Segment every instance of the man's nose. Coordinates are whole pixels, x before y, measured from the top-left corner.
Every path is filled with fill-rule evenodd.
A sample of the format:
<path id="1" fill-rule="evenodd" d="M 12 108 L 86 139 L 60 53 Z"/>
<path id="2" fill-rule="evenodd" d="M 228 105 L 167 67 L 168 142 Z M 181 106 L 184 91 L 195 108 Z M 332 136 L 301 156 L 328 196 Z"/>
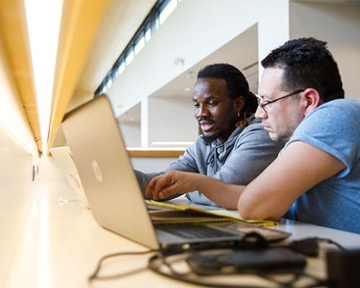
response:
<path id="1" fill-rule="evenodd" d="M 207 116 L 208 115 L 208 111 L 206 105 L 200 105 L 197 110 L 196 112 L 196 116 L 199 117 Z"/>
<path id="2" fill-rule="evenodd" d="M 261 108 L 259 104 L 255 112 L 255 117 L 259 119 L 262 119 L 266 117 L 267 115 L 267 114 L 262 107 Z"/>

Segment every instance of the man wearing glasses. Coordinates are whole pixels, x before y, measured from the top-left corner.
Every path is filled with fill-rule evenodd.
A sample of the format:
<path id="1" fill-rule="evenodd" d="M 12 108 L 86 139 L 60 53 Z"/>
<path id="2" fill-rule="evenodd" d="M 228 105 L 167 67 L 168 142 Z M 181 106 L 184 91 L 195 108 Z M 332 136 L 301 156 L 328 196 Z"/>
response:
<path id="1" fill-rule="evenodd" d="M 196 189 L 200 191 L 215 202 L 228 209 L 237 209 L 242 217 L 248 219 L 268 219 L 277 220 L 282 217 L 319 225 L 360 233 L 360 223 L 358 217 L 360 210 L 360 101 L 345 99 L 338 67 L 327 47 L 327 43 L 313 38 L 301 38 L 288 41 L 283 45 L 271 52 L 261 63 L 264 68 L 259 89 L 258 101 L 259 105 L 255 116 L 262 120 L 262 125 L 274 141 L 287 141 L 278 158 L 247 186 L 227 184 L 204 176 L 172 171 L 162 177 L 155 178 L 149 185 L 147 191 L 148 195 L 152 194 L 155 199 L 169 196 L 174 193 L 179 193 Z M 221 197 L 215 191 L 222 190 Z"/>

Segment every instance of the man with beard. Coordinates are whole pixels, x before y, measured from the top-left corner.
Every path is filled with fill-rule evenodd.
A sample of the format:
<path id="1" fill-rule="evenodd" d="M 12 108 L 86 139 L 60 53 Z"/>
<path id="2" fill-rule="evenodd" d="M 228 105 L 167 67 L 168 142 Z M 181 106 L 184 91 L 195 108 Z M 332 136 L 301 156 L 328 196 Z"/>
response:
<path id="1" fill-rule="evenodd" d="M 262 126 L 260 121 L 255 119 L 254 114 L 257 107 L 257 101 L 255 95 L 250 92 L 248 83 L 242 73 L 232 65 L 222 63 L 209 65 L 200 70 L 197 76 L 197 81 L 193 89 L 193 95 L 194 115 L 203 133 L 198 138 L 178 159 L 170 164 L 165 170 L 155 173 L 144 173 L 135 170 L 141 188 L 144 193 L 147 186 L 153 177 L 163 174 L 169 170 L 174 170 L 198 173 L 212 177 L 228 183 L 246 185 L 264 170 L 277 156 L 283 144 L 273 142 Z M 193 203 L 214 206 L 219 206 L 197 191 L 185 195 Z M 171 198 L 178 196 L 174 194 Z"/>

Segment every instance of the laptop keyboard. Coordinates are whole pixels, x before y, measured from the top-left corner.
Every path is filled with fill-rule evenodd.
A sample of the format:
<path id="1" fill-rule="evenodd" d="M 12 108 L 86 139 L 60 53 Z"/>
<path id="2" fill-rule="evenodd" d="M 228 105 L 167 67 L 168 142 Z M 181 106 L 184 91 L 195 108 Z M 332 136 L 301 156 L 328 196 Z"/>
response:
<path id="1" fill-rule="evenodd" d="M 156 228 L 163 231 L 170 233 L 174 235 L 182 237 L 186 239 L 201 238 L 209 238 L 209 237 L 213 238 L 230 236 L 234 236 L 234 234 L 223 231 L 209 227 L 204 225 L 184 224 L 171 225 L 167 225 L 163 224 L 165 225 L 157 225 Z"/>

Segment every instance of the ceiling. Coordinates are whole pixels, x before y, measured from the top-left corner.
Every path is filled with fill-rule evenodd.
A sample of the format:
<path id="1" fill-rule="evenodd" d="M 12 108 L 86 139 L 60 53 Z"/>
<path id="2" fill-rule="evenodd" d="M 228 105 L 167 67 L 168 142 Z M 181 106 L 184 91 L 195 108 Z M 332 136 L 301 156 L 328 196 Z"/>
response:
<path id="1" fill-rule="evenodd" d="M 129 0 L 111 0 L 109 6 L 107 14 L 102 23 L 89 55 L 86 65 L 77 85 L 70 103 L 66 110 L 70 110 L 87 100 L 92 96 L 121 53 L 126 47 L 156 2 L 156 0 L 139 0 L 135 1 Z M 129 111 L 129 119 L 135 119 L 140 122 L 140 108 L 138 104 L 132 111 Z"/>
<path id="2" fill-rule="evenodd" d="M 18 98 L 40 153 L 48 153 L 48 151 L 41 151 L 41 141 L 47 141 L 47 150 L 53 144 L 65 113 L 72 108 L 91 98 L 104 77 L 143 21 L 157 0 L 101 0 L 64 0 L 63 14 L 60 33 L 53 97 L 53 103 L 48 140 L 40 139 L 38 116 L 31 63 L 24 8 L 24 0 L 0 1 L 0 24 L 2 39 L 7 50 L 12 73 L 18 92 Z M 208 63 L 221 62 L 231 63 L 241 69 L 248 78 L 252 90 L 256 91 L 258 75 L 257 57 L 239 53 L 239 48 L 246 44 L 245 37 L 254 37 L 255 33 L 249 30 L 249 35 L 234 39 L 174 79 L 156 92 L 151 96 L 179 96 L 190 97 L 197 71 Z M 305 1 L 335 3 L 349 5 L 360 5 L 360 0 L 303 0 Z M 127 112 L 139 117 L 139 107 L 135 108 Z M 246 47 L 247 51 L 257 51 L 253 47 Z M 256 40 L 252 40 L 251 43 L 256 43 Z M 189 87 L 189 91 L 184 90 Z"/>
<path id="3" fill-rule="evenodd" d="M 16 93 L 14 97 L 23 111 L 28 125 L 40 155 L 49 153 L 49 149 L 53 144 L 64 115 L 69 108 L 84 101 L 86 97 L 79 100 L 77 95 L 92 95 L 116 59 L 132 37 L 157 0 L 101 0 L 63 0 L 63 7 L 54 80 L 52 108 L 48 139 L 41 139 L 34 79 L 27 27 L 24 0 L 0 0 L 0 19 L 1 43 L 6 48 L 9 65 L 9 73 L 13 78 Z M 42 141 L 46 143 L 47 151 L 42 151 Z M 43 43 L 46 45 L 46 38 Z"/>
<path id="4" fill-rule="evenodd" d="M 207 64 L 220 62 L 229 63 L 239 68 L 245 75 L 249 83 L 251 91 L 257 93 L 258 81 L 257 30 L 257 26 L 253 26 L 248 30 L 225 45 L 203 59 L 152 94 L 150 97 L 192 97 L 192 89 L 196 80 L 196 75 L 199 70 Z M 96 69 L 91 69 L 92 67 L 88 64 L 88 69 L 83 75 L 83 80 L 79 82 L 77 90 L 88 90 L 91 86 L 91 91 L 95 90 L 108 71 L 101 62 L 109 60 L 110 57 L 104 57 L 104 55 L 114 55 L 110 62 L 113 63 L 118 54 L 109 53 L 105 53 L 104 47 L 94 48 L 92 55 L 94 65 L 102 65 L 102 66 Z M 119 117 L 118 120 L 123 123 L 128 122 L 140 122 L 140 104 L 138 104 Z M 339 4 L 350 5 L 360 5 L 360 0 L 292 0 L 295 2 L 314 2 Z M 103 29 L 110 31 L 108 39 L 116 39 L 115 35 L 118 35 L 119 28 L 115 25 L 122 25 L 118 22 L 106 21 Z M 104 41 L 97 41 L 99 47 Z M 241 51 L 246 51 L 246 53 L 239 52 L 241 46 Z M 114 14 L 119 13 L 114 9 Z M 118 49 L 114 52 L 122 51 Z M 117 94 L 114 90 L 112 94 Z"/>
<path id="5" fill-rule="evenodd" d="M 249 82 L 250 90 L 256 93 L 258 85 L 258 73 L 257 50 L 257 40 L 255 39 L 247 41 L 248 38 L 256 38 L 257 32 L 253 32 L 256 30 L 256 26 L 245 33 L 231 41 L 181 74 L 153 93 L 150 97 L 185 97 L 191 99 L 193 87 L 196 81 L 196 77 L 199 70 L 208 64 L 215 63 L 228 63 L 233 65 L 241 70 Z M 123 114 L 118 117 L 118 121 L 122 123 L 126 123 L 130 122 L 135 123 L 139 123 L 141 120 L 140 116 L 141 112 L 140 104 L 133 107 Z M 242 47 L 242 50 L 253 51 L 250 53 L 238 54 L 239 47 Z"/>
<path id="6" fill-rule="evenodd" d="M 98 87 L 121 53 L 125 48 L 153 6 L 156 2 L 156 0 L 138 0 L 134 1 L 130 0 L 112 0 L 107 11 L 106 16 L 100 26 L 96 40 L 94 42 L 85 67 L 80 79 L 76 87 L 76 91 L 90 91 L 93 93 Z"/>
<path id="7" fill-rule="evenodd" d="M 74 108 L 93 97 L 93 93 L 98 87 L 120 54 L 124 49 L 151 9 L 157 0 L 139 0 L 135 1 L 127 0 L 108 0 L 109 4 L 103 21 L 99 24 L 98 31 L 95 36 L 83 69 L 76 84 L 71 98 L 67 103 L 66 111 L 62 111 L 61 116 L 65 112 Z M 157 91 L 149 96 L 162 97 L 192 97 L 192 89 L 195 82 L 197 72 L 203 67 L 208 64 L 218 62 L 229 63 L 241 69 L 247 78 L 253 91 L 257 88 L 258 81 L 257 60 L 257 28 L 256 25 L 240 36 L 234 39 L 184 72 Z M 124 122 L 140 122 L 140 103 L 124 114 L 120 116 L 118 120 Z M 244 51 L 252 51 L 252 53 L 239 53 L 239 46 Z M 57 131 L 57 127 L 53 127 L 53 131 Z"/>
<path id="8" fill-rule="evenodd" d="M 70 102 L 67 107 L 67 110 L 71 110 L 93 97 L 94 93 L 121 53 L 126 47 L 156 2 L 156 0 L 139 0 L 135 1 L 129 0 L 110 0 L 106 15 L 98 29 L 97 35 L 90 50 L 85 66 L 77 84 Z M 136 117 L 138 118 L 138 112 Z"/>
<path id="9" fill-rule="evenodd" d="M 257 26 L 254 26 L 244 33 L 237 37 L 190 68 L 149 96 L 152 97 L 192 97 L 192 89 L 196 80 L 196 75 L 199 70 L 207 64 L 220 62 L 229 63 L 239 68 L 245 75 L 249 83 L 251 90 L 256 93 L 258 85 L 257 32 Z M 104 42 L 97 40 L 98 47 L 95 47 L 92 54 L 93 61 L 88 66 L 77 88 L 78 91 L 89 89 L 93 92 L 98 86 L 108 71 L 105 66 L 109 67 L 109 65 L 102 65 L 101 62 L 111 60 L 110 62 L 113 63 L 118 54 L 112 52 L 122 51 L 119 49 L 112 50 L 111 53 L 105 53 L 104 47 L 101 47 Z M 110 21 L 108 18 L 103 25 L 103 29 L 109 31 L 108 37 L 99 35 L 99 39 L 105 38 L 110 39 L 116 39 L 115 35 L 122 35 L 118 32 L 124 30 L 122 26 L 125 23 Z M 140 122 L 140 104 L 136 105 L 118 118 L 119 122 Z M 360 0 L 292 0 L 295 2 L 314 2 L 339 4 L 350 5 L 360 5 Z M 114 8 L 109 18 L 113 17 L 116 18 L 116 13 L 122 12 Z M 124 47 L 125 43 L 111 44 Z M 239 53 L 239 47 L 241 47 L 241 51 L 247 51 L 247 53 Z M 101 65 L 95 69 L 91 69 L 97 65 Z M 132 36 L 128 33 L 129 40 Z M 104 54 L 109 56 L 104 58 Z M 113 55 L 111 59 L 110 55 Z"/>
<path id="10" fill-rule="evenodd" d="M 198 62 L 193 66 L 188 69 L 149 96 L 152 97 L 186 97 L 190 99 L 192 96 L 192 90 L 195 83 L 197 74 L 200 69 L 209 64 L 216 63 L 229 63 L 240 69 L 248 80 L 251 91 L 257 93 L 258 81 L 258 68 L 257 29 L 257 25 L 254 25 L 246 31 Z M 131 122 L 135 123 L 140 121 L 140 105 L 139 103 L 118 118 L 118 121 L 122 123 Z M 116 91 L 112 91 L 112 94 L 116 95 Z M 181 63 L 175 64 L 173 65 L 181 65 Z M 186 61 L 186 59 L 181 60 Z"/>

